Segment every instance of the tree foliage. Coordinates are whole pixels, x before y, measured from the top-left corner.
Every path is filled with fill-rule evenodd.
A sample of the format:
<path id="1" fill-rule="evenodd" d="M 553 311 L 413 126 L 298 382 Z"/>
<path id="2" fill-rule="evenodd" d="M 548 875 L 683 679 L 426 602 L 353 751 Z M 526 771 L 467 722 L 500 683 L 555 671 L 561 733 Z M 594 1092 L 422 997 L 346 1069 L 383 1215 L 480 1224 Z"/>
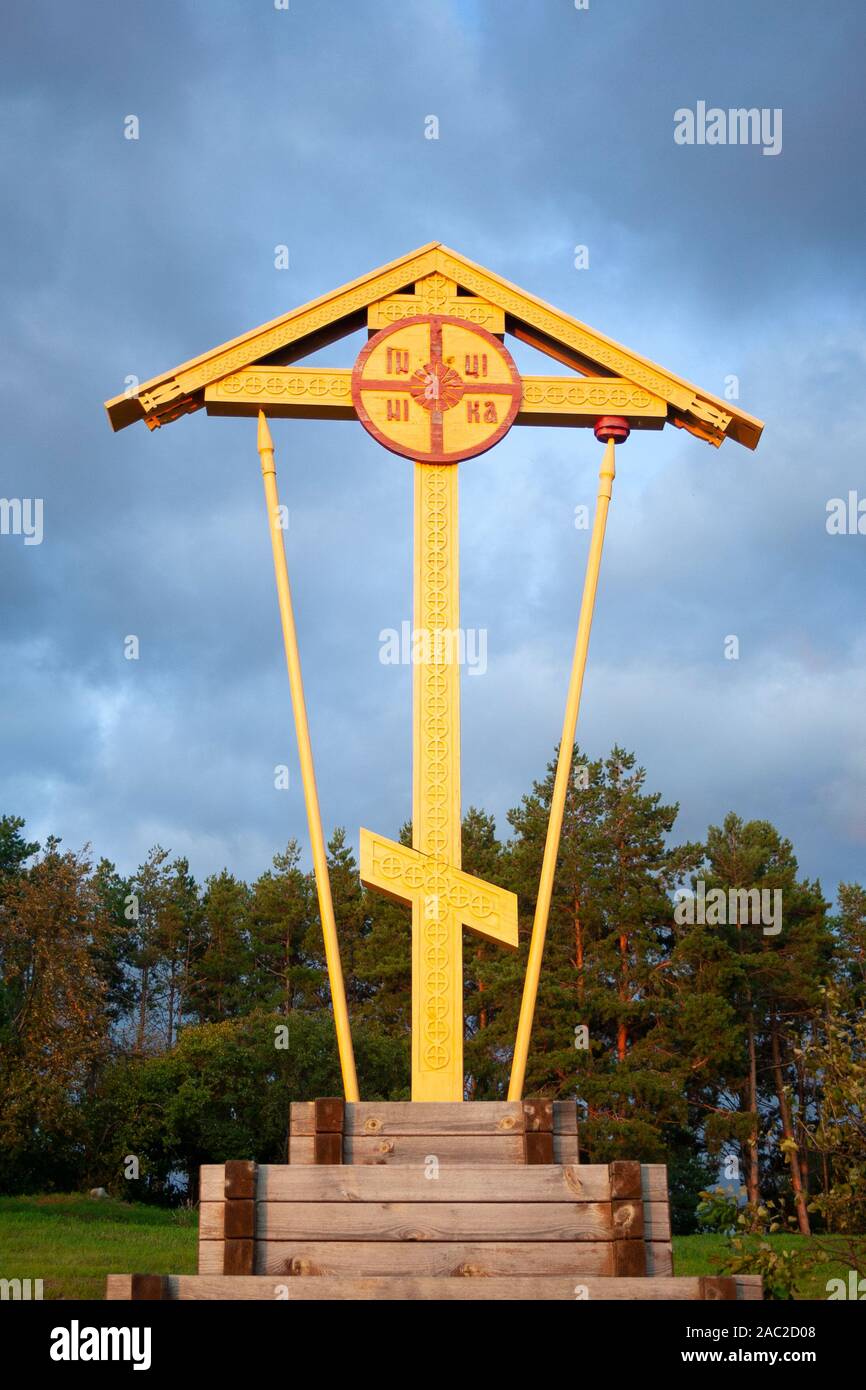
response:
<path id="1" fill-rule="evenodd" d="M 698 845 L 676 837 L 677 807 L 651 788 L 633 753 L 615 746 L 604 759 L 574 752 L 529 1061 L 526 1092 L 577 1100 L 583 1160 L 602 1162 L 619 1157 L 668 1163 L 676 1229 L 694 1229 L 699 1195 L 721 1179 L 735 1193 L 743 1182 L 750 1210 L 772 1202 L 804 1231 L 812 1221 L 839 1232 L 866 1226 L 866 1159 L 863 1004 L 866 993 L 866 889 L 843 883 L 835 919 L 818 883 L 802 879 L 792 845 L 773 825 L 728 814 Z M 278 1162 L 284 1157 L 289 1102 L 341 1090 L 315 882 L 292 841 L 251 884 L 224 868 L 198 884 L 187 862 L 157 845 L 128 877 L 108 861 L 28 841 L 21 819 L 5 815 L 0 825 L 0 1189 L 23 1191 L 91 1183 L 159 1201 L 195 1184 L 198 1165 L 240 1156 Z M 466 1098 L 489 1101 L 506 1095 L 554 778 L 555 762 L 509 814 L 507 840 L 484 809 L 469 808 L 463 824 L 463 868 L 518 894 L 520 938 L 514 953 L 464 934 Z M 365 1098 L 408 1099 L 411 1010 L 411 916 L 408 909 L 360 886 L 353 850 L 339 827 L 327 850 L 361 1089 Z M 779 917 L 749 916 L 762 892 Z"/>

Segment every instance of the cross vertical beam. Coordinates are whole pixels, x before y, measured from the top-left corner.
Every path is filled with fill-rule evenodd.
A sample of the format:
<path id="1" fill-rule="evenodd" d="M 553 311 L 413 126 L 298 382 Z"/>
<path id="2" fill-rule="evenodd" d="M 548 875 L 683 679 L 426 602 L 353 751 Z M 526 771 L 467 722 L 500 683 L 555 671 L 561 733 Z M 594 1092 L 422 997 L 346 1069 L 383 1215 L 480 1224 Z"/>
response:
<path id="1" fill-rule="evenodd" d="M 459 564 L 458 465 L 414 464 L 414 551 L 415 563 L 413 613 L 413 846 L 426 855 L 443 857 L 455 867 L 461 868 L 460 713 L 460 669 L 456 657 L 459 639 Z"/>
<path id="2" fill-rule="evenodd" d="M 460 869 L 462 861 L 460 763 L 460 667 L 452 658 L 460 624 L 459 597 L 458 465 L 414 464 L 415 506 L 414 640 L 421 648 L 413 651 L 413 847 L 433 859 Z M 449 1100 L 463 1099 L 463 1037 L 462 932 L 450 933 L 450 942 L 444 931 L 445 904 L 435 892 L 413 902 L 412 941 L 412 1099 Z"/>
<path id="3" fill-rule="evenodd" d="M 412 907 L 412 1101 L 432 1102 L 463 1100 L 463 926 L 492 942 L 517 947 L 517 900 L 514 894 L 461 871 L 459 555 L 457 466 L 415 462 L 413 649 L 413 844 L 411 849 L 362 828 L 360 835 L 360 875 L 364 884 Z"/>

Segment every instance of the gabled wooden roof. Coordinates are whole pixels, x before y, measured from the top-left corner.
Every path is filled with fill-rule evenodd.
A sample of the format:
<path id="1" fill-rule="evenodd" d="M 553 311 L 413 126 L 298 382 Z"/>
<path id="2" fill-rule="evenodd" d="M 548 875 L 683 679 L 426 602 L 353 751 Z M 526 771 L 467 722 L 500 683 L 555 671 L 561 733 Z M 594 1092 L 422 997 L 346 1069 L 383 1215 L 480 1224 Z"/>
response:
<path id="1" fill-rule="evenodd" d="M 205 388 L 233 372 L 256 363 L 288 365 L 366 325 L 368 307 L 385 297 L 410 289 L 418 279 L 437 273 L 455 282 L 461 290 L 485 300 L 504 311 L 506 331 L 583 375 L 624 377 L 668 402 L 670 422 L 718 446 L 727 436 L 754 450 L 763 430 L 762 422 L 627 348 L 440 243 L 432 242 L 355 280 L 142 384 L 135 396 L 122 395 L 105 402 L 111 427 L 116 431 L 143 419 L 151 429 L 203 407 Z"/>

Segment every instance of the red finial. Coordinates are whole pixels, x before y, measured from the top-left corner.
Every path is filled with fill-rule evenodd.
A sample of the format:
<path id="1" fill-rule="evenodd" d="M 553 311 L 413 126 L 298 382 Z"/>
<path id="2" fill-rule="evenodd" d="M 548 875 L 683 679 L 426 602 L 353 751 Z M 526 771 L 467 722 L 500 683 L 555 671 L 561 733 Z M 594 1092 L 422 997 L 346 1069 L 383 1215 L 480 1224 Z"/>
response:
<path id="1" fill-rule="evenodd" d="M 596 439 L 601 442 L 607 442 L 612 439 L 618 444 L 626 441 L 630 433 L 630 426 L 624 418 L 613 416 L 605 416 L 598 419 L 595 424 L 594 431 Z"/>

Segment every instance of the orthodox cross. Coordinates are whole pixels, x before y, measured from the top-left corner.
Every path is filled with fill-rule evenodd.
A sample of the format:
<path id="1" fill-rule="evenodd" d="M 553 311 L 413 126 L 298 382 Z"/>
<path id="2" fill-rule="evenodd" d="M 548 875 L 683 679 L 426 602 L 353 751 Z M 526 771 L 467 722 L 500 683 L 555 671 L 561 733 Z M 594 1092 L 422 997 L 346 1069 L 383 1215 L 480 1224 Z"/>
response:
<path id="1" fill-rule="evenodd" d="M 413 461 L 414 473 L 414 575 L 412 847 L 361 829 L 360 872 L 366 886 L 412 906 L 412 1099 L 427 1101 L 463 1100 L 462 928 L 504 947 L 517 946 L 517 901 L 512 893 L 464 872 L 461 866 L 458 464 L 495 446 L 513 425 L 587 426 L 605 444 L 534 917 L 508 1098 L 522 1094 L 614 469 L 614 449 L 632 430 L 661 429 L 668 422 L 717 447 L 728 437 L 754 450 L 763 428 L 758 421 L 442 245 L 431 243 L 105 403 L 115 431 L 141 419 L 154 430 L 204 406 L 209 414 L 258 416 L 258 440 L 286 658 L 344 1089 L 348 1101 L 359 1096 L 302 680 L 268 418 L 357 419 L 382 446 Z M 369 338 L 352 367 L 297 366 L 297 361 L 366 326 Z M 567 374 L 521 377 L 502 339 L 507 332 L 568 368 Z"/>

